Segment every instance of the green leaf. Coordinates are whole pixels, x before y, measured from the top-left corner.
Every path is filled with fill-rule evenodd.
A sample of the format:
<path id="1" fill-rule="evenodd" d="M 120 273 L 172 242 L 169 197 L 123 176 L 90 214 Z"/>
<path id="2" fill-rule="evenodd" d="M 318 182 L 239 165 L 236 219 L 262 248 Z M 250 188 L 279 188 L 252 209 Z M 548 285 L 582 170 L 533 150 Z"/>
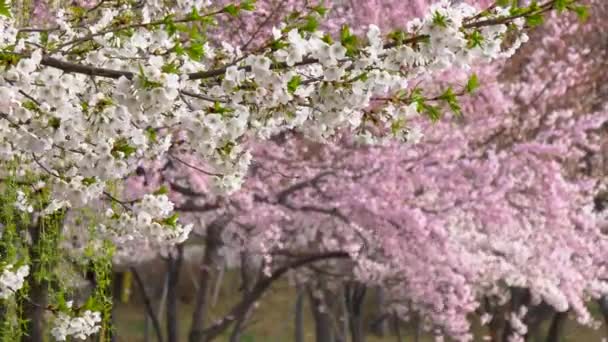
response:
<path id="1" fill-rule="evenodd" d="M 422 94 L 422 89 L 418 88 L 414 88 L 411 93 L 410 97 L 411 97 L 412 102 L 415 102 L 419 104 L 424 102 L 424 98 Z"/>
<path id="2" fill-rule="evenodd" d="M 165 26 L 165 30 L 170 37 L 174 35 L 178 30 L 178 29 L 173 20 L 173 16 L 171 15 L 167 15 L 167 16 L 163 18 L 163 23 Z"/>
<path id="3" fill-rule="evenodd" d="M 441 117 L 441 113 L 439 109 L 439 107 L 423 103 L 418 109 L 419 112 L 423 112 L 434 122 L 438 121 Z"/>
<path id="4" fill-rule="evenodd" d="M 61 123 L 61 119 L 56 117 L 51 117 L 50 119 L 49 117 L 48 123 L 49 127 L 51 127 L 56 130 L 57 129 L 60 127 Z"/>
<path id="5" fill-rule="evenodd" d="M 114 145 L 111 151 L 111 154 L 116 158 L 120 157 L 119 152 L 121 152 L 127 158 L 134 154 L 137 150 L 136 148 L 128 144 L 127 140 L 124 138 L 120 138 L 114 142 Z"/>
<path id="6" fill-rule="evenodd" d="M 451 87 L 448 87 L 444 92 L 439 98 L 440 99 L 446 102 L 452 111 L 457 115 L 461 115 L 461 108 L 457 98 Z"/>
<path id="7" fill-rule="evenodd" d="M 247 11 L 251 11 L 255 10 L 255 5 L 256 0 L 244 0 L 246 1 L 242 1 L 239 7 L 243 10 Z"/>
<path id="8" fill-rule="evenodd" d="M 576 14 L 578 18 L 581 22 L 585 22 L 589 17 L 590 13 L 589 15 L 588 7 L 584 5 L 578 5 L 576 6 L 571 6 L 570 10 L 571 9 Z"/>
<path id="9" fill-rule="evenodd" d="M 40 112 L 41 111 L 39 106 L 34 102 L 29 100 L 25 101 L 24 100 L 21 104 L 22 107 L 31 111 L 38 112 Z"/>
<path id="10" fill-rule="evenodd" d="M 229 4 L 228 6 L 224 7 L 222 11 L 227 13 L 232 16 L 238 16 L 239 11 L 239 7 L 233 4 Z"/>
<path id="11" fill-rule="evenodd" d="M 333 40 L 330 34 L 327 33 L 323 35 L 322 40 L 323 41 L 328 44 L 333 44 Z"/>
<path id="12" fill-rule="evenodd" d="M 368 72 L 362 72 L 362 73 L 351 79 L 350 82 L 355 82 L 359 80 L 364 81 L 366 81 L 368 78 Z"/>
<path id="13" fill-rule="evenodd" d="M 89 186 L 96 183 L 97 181 L 95 177 L 87 177 L 82 179 L 82 184 L 86 186 Z"/>
<path id="14" fill-rule="evenodd" d="M 560 13 L 564 11 L 567 8 L 568 0 L 555 0 L 555 1 L 554 5 L 558 13 Z"/>
<path id="15" fill-rule="evenodd" d="M 0 16 L 11 17 L 10 7 L 6 0 L 0 0 Z"/>
<path id="16" fill-rule="evenodd" d="M 185 50 L 182 45 L 181 42 L 177 41 L 175 41 L 175 44 L 172 49 L 173 49 L 178 56 L 184 55 L 185 54 Z"/>
<path id="17" fill-rule="evenodd" d="M 234 109 L 232 108 L 223 107 L 220 102 L 218 102 L 216 101 L 212 107 L 208 107 L 209 112 L 211 113 L 215 113 L 223 115 L 227 113 L 235 112 L 234 111 Z"/>
<path id="18" fill-rule="evenodd" d="M 480 31 L 476 30 L 467 36 L 468 41 L 467 42 L 467 48 L 471 49 L 482 45 L 484 38 Z"/>
<path id="19" fill-rule="evenodd" d="M 300 30 L 306 32 L 312 32 L 316 31 L 319 25 L 317 18 L 314 16 L 310 15 L 306 17 L 306 19 L 305 23 L 301 26 L 300 25 Z"/>
<path id="20" fill-rule="evenodd" d="M 200 61 L 205 54 L 204 48 L 204 44 L 202 42 L 198 41 L 199 42 L 192 42 L 191 45 L 185 48 L 185 51 L 191 59 L 196 61 Z"/>
<path id="21" fill-rule="evenodd" d="M 396 30 L 389 33 L 388 38 L 394 41 L 398 44 L 403 44 L 403 43 L 407 38 L 407 33 L 404 31 L 400 30 Z"/>
<path id="22" fill-rule="evenodd" d="M 169 190 L 167 186 L 166 185 L 162 185 L 160 188 L 153 192 L 153 195 L 165 195 L 169 193 Z"/>
<path id="23" fill-rule="evenodd" d="M 166 225 L 171 227 L 175 227 L 177 224 L 177 223 L 179 216 L 177 213 L 174 213 L 173 215 L 169 217 L 162 220 L 162 223 Z"/>
<path id="24" fill-rule="evenodd" d="M 187 18 L 194 21 L 200 20 L 201 17 L 196 7 L 193 7 L 191 12 L 190 13 Z"/>
<path id="25" fill-rule="evenodd" d="M 274 51 L 275 51 L 286 47 L 290 45 L 281 40 L 273 40 L 270 44 L 271 49 Z"/>
<path id="26" fill-rule="evenodd" d="M 170 63 L 164 64 L 161 68 L 162 71 L 166 73 L 179 74 L 179 69 L 177 64 L 172 62 L 173 63 Z"/>
<path id="27" fill-rule="evenodd" d="M 472 74 L 469 78 L 466 85 L 465 89 L 467 93 L 472 93 L 477 89 L 479 88 L 479 82 L 478 78 L 476 74 Z"/>
<path id="28" fill-rule="evenodd" d="M 396 120 L 391 123 L 391 131 L 394 136 L 397 136 L 400 131 L 402 130 L 404 121 L 400 119 L 401 120 Z"/>
<path id="29" fill-rule="evenodd" d="M 540 13 L 536 13 L 526 16 L 526 21 L 529 26 L 533 27 L 538 26 L 544 23 L 544 18 L 542 14 Z"/>
<path id="30" fill-rule="evenodd" d="M 156 130 L 152 127 L 149 127 L 145 129 L 146 135 L 151 142 L 155 143 L 157 140 L 157 134 Z"/>
<path id="31" fill-rule="evenodd" d="M 289 80 L 287 84 L 287 88 L 289 92 L 289 93 L 293 94 L 301 83 L 301 77 L 298 75 L 296 75 Z"/>
<path id="32" fill-rule="evenodd" d="M 322 18 L 323 17 L 327 14 L 328 10 L 329 9 L 321 5 L 316 5 L 318 6 L 313 6 L 311 9 L 315 12 L 319 14 Z"/>
<path id="33" fill-rule="evenodd" d="M 359 41 L 357 36 L 351 33 L 350 29 L 347 25 L 343 25 L 340 31 L 340 41 L 346 50 L 346 55 L 351 57 L 355 55 L 358 49 Z"/>
<path id="34" fill-rule="evenodd" d="M 447 17 L 439 12 L 437 11 L 436 10 L 433 14 L 433 16 L 432 21 L 434 25 L 446 28 L 447 26 Z"/>

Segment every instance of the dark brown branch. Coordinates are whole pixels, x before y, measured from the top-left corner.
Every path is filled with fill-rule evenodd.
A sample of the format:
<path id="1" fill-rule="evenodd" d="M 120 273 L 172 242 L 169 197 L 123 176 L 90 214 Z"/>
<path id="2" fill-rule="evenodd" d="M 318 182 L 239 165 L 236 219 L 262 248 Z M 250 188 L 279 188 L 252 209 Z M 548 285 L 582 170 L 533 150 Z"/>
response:
<path id="1" fill-rule="evenodd" d="M 234 306 L 226 316 L 220 321 L 204 331 L 204 341 L 209 341 L 218 336 L 223 331 L 231 325 L 233 321 L 232 317 L 239 317 L 245 313 L 266 291 L 274 282 L 290 270 L 299 268 L 315 262 L 329 259 L 346 258 L 350 257 L 348 252 L 338 251 L 312 255 L 296 260 L 275 270 L 270 277 L 265 277 L 258 281 L 247 297 Z"/>

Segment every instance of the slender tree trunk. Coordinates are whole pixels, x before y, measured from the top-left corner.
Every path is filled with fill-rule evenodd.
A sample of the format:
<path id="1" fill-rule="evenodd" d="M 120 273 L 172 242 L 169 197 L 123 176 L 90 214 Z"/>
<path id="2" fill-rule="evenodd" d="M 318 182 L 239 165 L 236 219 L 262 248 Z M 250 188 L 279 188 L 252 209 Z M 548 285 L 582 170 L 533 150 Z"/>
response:
<path id="1" fill-rule="evenodd" d="M 396 313 L 394 313 L 392 321 L 393 321 L 396 338 L 396 342 L 401 342 L 403 341 L 400 324 L 400 320 Z M 418 337 L 419 337 L 417 333 L 418 329 L 416 329 L 416 332 L 414 338 L 414 342 L 418 342 Z"/>
<path id="2" fill-rule="evenodd" d="M 192 313 L 192 322 L 188 336 L 188 342 L 199 342 L 203 340 L 203 332 L 205 329 L 205 319 L 207 315 L 207 311 L 209 306 L 209 292 L 211 288 L 211 269 L 213 266 L 213 259 L 220 245 L 219 235 L 221 230 L 227 222 L 225 218 L 221 218 L 209 225 L 207 229 L 207 235 L 205 239 L 205 248 L 198 278 L 198 289 L 194 303 L 194 310 Z"/>
<path id="3" fill-rule="evenodd" d="M 491 340 L 493 342 L 501 342 L 501 333 L 505 326 L 506 322 L 505 318 L 504 318 L 502 310 L 497 310 L 489 324 Z"/>
<path id="4" fill-rule="evenodd" d="M 520 288 L 511 288 L 511 299 L 510 312 L 517 313 L 522 306 L 528 306 L 530 301 L 530 293 L 528 289 Z M 502 337 L 502 342 L 509 342 L 510 338 L 515 332 L 509 320 L 505 320 L 505 324 Z M 522 320 L 526 320 L 525 316 Z M 528 338 L 525 335 L 524 338 Z"/>
<path id="5" fill-rule="evenodd" d="M 156 336 L 158 342 L 163 342 L 162 333 L 160 322 L 155 312 L 143 281 L 139 273 L 135 267 L 131 267 L 131 271 L 135 279 L 137 285 L 141 294 L 144 305 L 146 312 L 146 329 L 147 327 L 147 323 L 151 320 Z M 147 337 L 147 328 L 146 330 L 146 339 Z"/>
<path id="6" fill-rule="evenodd" d="M 313 295 L 311 290 L 308 291 L 311 305 L 310 305 L 313 316 L 314 323 L 315 327 L 315 342 L 334 342 L 334 336 L 331 322 L 331 318 L 326 307 L 325 310 L 320 310 L 321 305 L 323 305 L 322 300 L 318 299 Z"/>
<path id="7" fill-rule="evenodd" d="M 44 318 L 45 311 L 48 304 L 48 289 L 49 285 L 46 280 L 39 281 L 33 276 L 28 276 L 27 280 L 29 288 L 29 299 L 25 302 L 24 309 L 24 317 L 28 319 L 26 330 L 26 335 L 23 339 L 24 342 L 44 342 L 45 325 Z M 41 237 L 40 227 L 37 224 L 29 227 L 29 230 L 32 241 L 32 246 L 30 250 L 32 262 L 32 273 L 37 272 L 40 265 L 41 256 L 39 248 Z"/>
<path id="8" fill-rule="evenodd" d="M 525 323 L 528 331 L 527 336 L 530 340 L 537 341 L 543 340 L 544 332 L 541 328 L 542 324 L 548 319 L 552 319 L 556 312 L 552 307 L 543 302 L 539 303 L 541 304 L 530 307 L 526 319 Z"/>
<path id="9" fill-rule="evenodd" d="M 422 322 L 421 318 L 419 314 L 417 314 L 415 315 L 414 326 L 414 342 L 419 342 L 421 337 L 422 327 Z"/>
<path id="10" fill-rule="evenodd" d="M 198 342 L 202 340 L 202 333 L 205 327 L 205 320 L 208 307 L 210 276 L 211 258 L 210 254 L 211 246 L 207 245 L 204 255 L 204 259 L 200 268 L 199 279 L 199 287 L 195 299 L 195 305 L 192 317 L 192 321 L 189 336 L 189 342 Z"/>
<path id="11" fill-rule="evenodd" d="M 599 303 L 599 307 L 605 322 L 606 330 L 606 336 L 608 336 L 608 296 L 604 296 L 600 298 Z"/>
<path id="12" fill-rule="evenodd" d="M 303 312 L 304 298 L 304 292 L 302 289 L 298 289 L 296 301 L 295 305 L 294 332 L 295 333 L 294 340 L 296 342 L 304 342 L 304 316 Z"/>
<path id="13" fill-rule="evenodd" d="M 568 313 L 566 312 L 557 312 L 553 317 L 546 340 L 546 342 L 559 342 L 561 334 L 564 328 L 567 319 Z"/>
<path id="14" fill-rule="evenodd" d="M 367 290 L 364 285 L 356 283 L 350 283 L 345 285 L 346 289 L 345 293 L 347 306 L 349 313 L 349 324 L 352 342 L 365 342 L 365 332 L 364 332 L 362 312 L 363 308 L 363 303 Z"/>
<path id="15" fill-rule="evenodd" d="M 179 279 L 179 274 L 183 257 L 183 245 L 177 245 L 177 256 L 170 256 L 168 260 L 168 279 L 167 304 L 167 342 L 179 342 L 178 321 L 178 311 L 177 307 L 178 303 L 178 292 L 177 287 Z"/>
<path id="16" fill-rule="evenodd" d="M 144 325 L 144 337 L 143 335 L 144 342 L 149 342 L 149 328 L 151 319 L 147 312 L 147 310 L 144 310 L 144 318 L 145 316 Z"/>
<path id="17" fill-rule="evenodd" d="M 203 339 L 203 332 L 205 328 L 205 321 L 209 304 L 209 290 L 211 286 L 211 276 L 210 272 L 213 265 L 215 255 L 220 245 L 220 239 L 219 235 L 222 229 L 230 218 L 228 217 L 221 217 L 212 222 L 207 228 L 207 234 L 205 238 L 205 248 L 198 276 L 199 280 L 198 289 L 195 299 L 195 304 L 192 316 L 192 320 L 188 340 L 190 342 L 201 342 Z"/>
<path id="18" fill-rule="evenodd" d="M 383 289 L 378 287 L 375 292 L 375 305 L 376 311 L 372 321 L 371 327 L 372 333 L 380 337 L 386 336 L 388 326 L 387 328 L 388 317 L 384 311 L 385 304 L 385 293 Z"/>
<path id="19" fill-rule="evenodd" d="M 37 282 L 33 276 L 28 277 L 29 293 L 29 299 L 24 308 L 24 315 L 28 320 L 26 330 L 27 337 L 26 335 L 23 340 L 25 342 L 44 342 L 45 323 L 44 318 L 45 310 L 48 304 L 47 302 L 48 298 L 48 285 L 44 282 Z"/>
<path id="20" fill-rule="evenodd" d="M 241 272 L 242 284 L 241 289 L 243 293 L 243 299 L 247 298 L 250 294 L 257 281 L 260 271 L 259 266 L 251 262 L 253 260 L 247 252 L 241 252 Z M 239 342 L 245 323 L 251 314 L 253 307 L 251 307 L 238 317 L 235 317 L 235 324 L 230 338 L 230 342 Z"/>

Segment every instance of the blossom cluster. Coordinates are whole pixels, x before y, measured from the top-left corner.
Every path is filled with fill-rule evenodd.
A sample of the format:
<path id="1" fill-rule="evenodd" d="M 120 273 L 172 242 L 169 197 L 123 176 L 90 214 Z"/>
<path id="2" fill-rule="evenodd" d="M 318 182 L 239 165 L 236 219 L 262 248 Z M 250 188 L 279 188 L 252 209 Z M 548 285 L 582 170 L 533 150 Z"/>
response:
<path id="1" fill-rule="evenodd" d="M 233 193 L 241 187 L 252 161 L 246 142 L 256 139 L 266 139 L 289 130 L 298 130 L 317 140 L 326 141 L 342 130 L 349 129 L 366 141 L 393 139 L 418 142 L 422 135 L 419 127 L 410 126 L 409 121 L 434 108 L 420 90 L 409 85 L 410 80 L 429 76 L 452 67 L 468 68 L 473 61 L 488 61 L 501 57 L 503 42 L 509 35 L 522 35 L 523 19 L 510 14 L 501 8 L 491 8 L 479 19 L 473 6 L 443 0 L 432 6 L 424 17 L 411 22 L 401 36 L 412 37 L 406 39 L 386 37 L 375 25 L 370 25 L 365 37 L 359 37 L 345 25 L 337 38 L 318 29 L 317 25 L 304 25 L 321 19 L 321 11 L 283 23 L 272 30 L 272 38 L 263 49 L 246 53 L 226 42 L 205 41 L 195 29 L 218 16 L 234 14 L 234 8 L 243 11 L 252 9 L 246 4 L 219 7 L 203 2 L 189 3 L 170 9 L 160 2 L 145 2 L 141 8 L 129 5 L 96 7 L 93 14 L 82 17 L 60 8 L 50 29 L 18 27 L 11 17 L 0 17 L 3 29 L 2 66 L 0 73 L 0 161 L 17 167 L 4 170 L 15 175 L 36 174 L 43 178 L 52 195 L 44 214 L 63 208 L 93 208 L 110 221 L 97 225 L 102 232 L 111 232 L 116 242 L 148 237 L 154 240 L 174 243 L 185 240 L 190 228 L 177 223 L 172 214 L 143 211 L 111 195 L 111 190 L 136 171 L 142 160 L 166 158 L 176 160 L 185 155 L 191 155 L 206 165 L 204 172 L 213 175 L 214 189 L 220 193 Z M 378 98 L 395 93 L 401 94 L 388 100 Z M 29 207 L 19 201 L 19 207 L 29 211 Z M 98 200 L 110 204 L 99 207 Z"/>
<path id="2" fill-rule="evenodd" d="M 20 267 L 15 271 L 13 269 L 14 265 L 10 264 L 5 267 L 0 276 L 0 298 L 7 299 L 23 287 L 25 278 L 29 275 L 29 266 L 25 265 Z"/>
<path id="3" fill-rule="evenodd" d="M 101 321 L 101 316 L 99 312 L 87 310 L 80 316 L 72 317 L 62 312 L 59 313 L 55 319 L 54 326 L 51 330 L 52 336 L 58 341 L 65 341 L 69 337 L 71 337 L 82 340 L 86 340 L 89 336 L 98 332 L 100 328 L 99 324 Z"/>
<path id="4" fill-rule="evenodd" d="M 500 29 L 481 31 L 480 43 L 472 47 L 466 36 L 474 30 L 462 22 L 475 13 L 474 8 L 464 4 L 452 6 L 446 0 L 431 8 L 427 17 L 410 25 L 408 35 L 429 36 L 429 40 L 387 47 L 378 29 L 372 26 L 368 33 L 368 46 L 355 50 L 346 43 L 355 37 L 345 33 L 342 41 L 329 43 L 321 31 L 304 32 L 300 29 L 276 29 L 274 38 L 282 47 L 265 53 L 243 56 L 228 43 L 216 48 L 205 44 L 205 54 L 196 58 L 174 52 L 177 46 L 170 35 L 170 25 L 139 25 L 127 39 L 110 23 L 127 14 L 136 15 L 131 8 L 101 10 L 101 16 L 90 31 L 71 27 L 69 14 L 60 11 L 56 24 L 61 29 L 48 31 L 45 38 L 38 32 L 22 31 L 22 35 L 2 46 L 15 46 L 13 54 L 20 59 L 16 64 L 5 68 L 1 82 L 3 125 L 3 160 L 19 158 L 23 164 L 22 168 L 58 176 L 57 183 L 70 183 L 85 192 L 133 172 L 140 158 L 167 154 L 171 148 L 193 152 L 211 164 L 219 175 L 244 175 L 249 163 L 238 142 L 250 131 L 265 138 L 282 130 L 297 127 L 318 138 L 328 138 L 338 129 L 345 126 L 360 128 L 372 96 L 406 88 L 409 78 L 454 64 L 466 65 L 476 58 L 496 59 L 507 25 L 496 25 Z M 206 78 L 218 61 L 242 60 L 226 67 L 220 83 L 201 87 L 199 80 Z M 380 120 L 386 127 L 405 118 L 390 113 Z M 147 3 L 143 10 L 145 19 L 163 9 Z M 84 48 L 77 63 L 60 59 Z M 177 144 L 172 134 L 178 130 L 186 133 L 187 141 Z M 89 51 L 84 45 L 89 42 L 100 47 Z M 88 181 L 86 185 L 74 184 L 78 177 Z M 285 62 L 286 68 L 277 68 L 274 61 Z M 10 19 L 3 18 L 3 24 L 11 26 Z M 229 191 L 239 186 L 228 182 Z M 92 190 L 91 196 L 99 195 L 99 190 Z M 34 50 L 30 46 L 44 46 Z"/>

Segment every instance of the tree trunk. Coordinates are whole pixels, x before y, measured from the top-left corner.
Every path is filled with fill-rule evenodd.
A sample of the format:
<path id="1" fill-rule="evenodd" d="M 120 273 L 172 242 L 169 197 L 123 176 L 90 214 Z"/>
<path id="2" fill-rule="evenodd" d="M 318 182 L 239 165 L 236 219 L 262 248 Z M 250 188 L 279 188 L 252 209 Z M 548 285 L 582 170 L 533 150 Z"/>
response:
<path id="1" fill-rule="evenodd" d="M 542 301 L 540 304 L 529 308 L 525 323 L 527 326 L 528 331 L 527 336 L 530 340 L 536 341 L 540 341 L 544 339 L 544 332 L 541 328 L 543 323 L 548 319 L 552 319 L 556 312 L 552 307 Z"/>
<path id="2" fill-rule="evenodd" d="M 598 301 L 599 303 L 599 307 L 601 312 L 604 319 L 605 324 L 606 328 L 606 333 L 608 337 L 608 296 L 604 296 Z"/>
<path id="3" fill-rule="evenodd" d="M 202 333 L 205 327 L 205 319 L 208 306 L 210 278 L 211 258 L 211 252 L 212 246 L 210 245 L 206 245 L 202 264 L 200 268 L 198 290 L 196 294 L 194 310 L 192 316 L 192 321 L 189 336 L 189 342 L 198 342 L 202 340 Z"/>
<path id="4" fill-rule="evenodd" d="M 295 333 L 294 340 L 296 342 L 304 342 L 304 317 L 303 312 L 304 296 L 304 292 L 302 289 L 298 289 L 295 307 L 295 311 L 294 326 L 295 327 L 294 332 Z"/>
<path id="5" fill-rule="evenodd" d="M 143 280 L 135 267 L 132 267 L 131 270 L 141 294 L 145 309 L 146 315 L 145 314 L 146 320 L 146 328 L 145 335 L 147 340 L 148 331 L 147 330 L 148 326 L 147 322 L 151 321 L 155 332 L 156 336 L 158 342 L 163 342 L 162 333 L 160 323 L 158 317 L 155 312 L 151 301 L 149 296 L 146 290 Z"/>
<path id="6" fill-rule="evenodd" d="M 221 243 L 219 235 L 222 229 L 230 218 L 228 217 L 221 217 L 212 222 L 207 229 L 207 234 L 205 238 L 205 248 L 199 274 L 199 279 L 198 290 L 195 299 L 195 304 L 192 316 L 192 320 L 188 340 L 190 342 L 199 342 L 203 340 L 203 332 L 205 328 L 205 322 L 209 301 L 209 291 L 211 284 L 211 277 L 210 273 L 213 263 L 215 255 Z"/>
<path id="7" fill-rule="evenodd" d="M 529 306 L 530 299 L 531 299 L 529 290 L 522 288 L 511 288 L 511 299 L 510 312 L 515 313 L 519 311 L 522 306 Z M 503 342 L 509 342 L 510 338 L 515 332 L 508 318 L 505 322 L 502 339 Z M 522 320 L 526 320 L 525 316 Z M 523 337 L 526 339 L 527 335 Z"/>
<path id="8" fill-rule="evenodd" d="M 490 334 L 492 342 L 501 342 L 501 333 L 505 326 L 506 322 L 503 311 L 499 309 L 494 314 L 489 324 Z"/>
<path id="9" fill-rule="evenodd" d="M 144 334 L 143 338 L 144 342 L 149 342 L 149 333 L 150 317 L 147 313 L 147 310 L 144 310 L 144 318 L 145 316 L 144 325 Z"/>
<path id="10" fill-rule="evenodd" d="M 23 339 L 24 342 L 44 342 L 45 325 L 44 318 L 45 313 L 48 303 L 48 289 L 49 285 L 47 281 L 43 279 L 38 281 L 35 276 L 31 275 L 27 278 L 29 289 L 29 299 L 25 301 L 24 310 L 24 316 L 28 321 L 26 327 L 26 335 Z M 34 225 L 28 228 L 32 241 L 30 252 L 32 262 L 31 267 L 31 273 L 35 274 L 38 270 L 40 266 L 40 261 L 42 256 L 39 249 L 41 236 L 40 226 Z M 50 243 L 48 241 L 44 243 Z"/>
<path id="11" fill-rule="evenodd" d="M 375 292 L 376 298 L 375 305 L 376 311 L 373 318 L 370 326 L 372 333 L 377 336 L 382 337 L 386 335 L 388 329 L 387 324 L 389 316 L 384 312 L 385 304 L 385 294 L 383 288 L 377 288 Z"/>
<path id="12" fill-rule="evenodd" d="M 559 340 L 568 316 L 567 312 L 557 312 L 554 316 L 552 320 L 546 340 L 546 342 L 558 342 Z"/>
<path id="13" fill-rule="evenodd" d="M 241 252 L 241 273 L 242 283 L 241 290 L 243 293 L 242 297 L 244 299 L 248 297 L 256 283 L 260 272 L 259 266 L 252 262 L 253 258 L 246 252 Z M 230 342 L 238 342 L 240 338 L 245 323 L 252 313 L 253 306 L 248 309 L 244 313 L 238 317 L 235 317 L 235 324 L 230 338 Z"/>
<path id="14" fill-rule="evenodd" d="M 23 340 L 25 342 L 44 342 L 45 323 L 44 318 L 45 310 L 48 304 L 47 302 L 48 298 L 48 286 L 45 281 L 38 283 L 33 276 L 28 277 L 29 293 L 29 300 L 26 302 L 24 310 L 24 315 L 28 320 L 26 328 L 26 335 Z"/>
<path id="15" fill-rule="evenodd" d="M 178 303 L 178 292 L 177 287 L 179 279 L 179 274 L 183 257 L 183 245 L 179 245 L 176 247 L 177 251 L 177 256 L 170 256 L 167 262 L 168 281 L 167 302 L 167 342 L 179 342 L 178 321 L 178 311 L 177 307 Z"/>
<path id="16" fill-rule="evenodd" d="M 415 315 L 414 326 L 414 330 L 415 328 L 414 335 L 414 342 L 419 342 L 421 337 L 422 327 L 422 320 L 419 314 L 417 314 Z M 398 319 L 398 317 L 395 318 Z"/>
<path id="17" fill-rule="evenodd" d="M 397 314 L 395 313 L 394 312 L 392 319 L 393 325 L 394 323 L 394 328 L 396 339 L 397 342 L 402 342 L 403 340 L 401 330 L 401 323 L 399 318 Z M 416 326 L 416 331 L 414 337 L 414 342 L 419 342 L 418 337 L 419 339 L 418 332 L 417 334 L 418 330 Z"/>
<path id="18" fill-rule="evenodd" d="M 352 342 L 365 342 L 365 335 L 363 327 L 363 318 L 362 316 L 363 304 L 366 293 L 366 289 L 365 285 L 356 283 L 349 283 L 345 285 L 345 293 L 347 306 L 349 314 L 349 323 L 351 338 Z"/>
<path id="19" fill-rule="evenodd" d="M 331 322 L 331 318 L 326 307 L 325 310 L 320 310 L 321 305 L 323 305 L 323 302 L 312 294 L 312 292 L 309 288 L 309 295 L 315 328 L 315 342 L 334 342 L 334 336 Z"/>

